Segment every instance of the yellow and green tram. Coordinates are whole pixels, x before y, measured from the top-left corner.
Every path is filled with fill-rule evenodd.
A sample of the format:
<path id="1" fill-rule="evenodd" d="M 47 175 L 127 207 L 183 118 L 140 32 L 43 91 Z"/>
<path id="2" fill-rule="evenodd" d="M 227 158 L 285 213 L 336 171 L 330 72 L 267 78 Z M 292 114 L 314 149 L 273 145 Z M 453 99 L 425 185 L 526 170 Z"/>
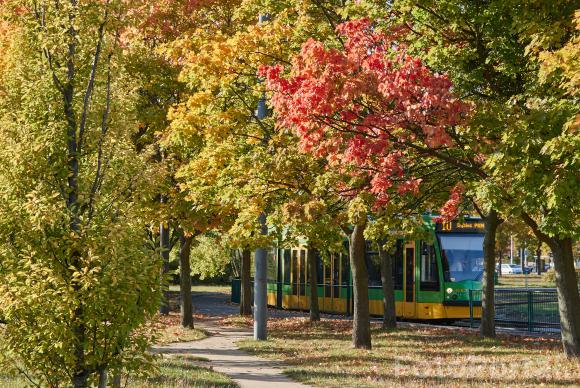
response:
<path id="1" fill-rule="evenodd" d="M 435 222 L 429 217 L 424 224 L 431 236 L 430 241 L 398 240 L 393 261 L 393 275 L 397 317 L 426 320 L 470 318 L 470 308 L 474 317 L 481 314 L 480 303 L 469 302 L 469 290 L 480 290 L 483 271 L 483 222 L 479 219 L 468 219 L 446 223 Z M 268 305 L 284 309 L 308 310 L 310 305 L 310 290 L 306 248 L 302 245 L 288 249 L 272 249 L 269 254 L 268 267 Z M 347 253 L 337 253 L 324 260 L 316 256 L 318 272 L 318 292 L 320 311 L 330 313 L 350 314 L 353 310 L 352 285 L 349 258 Z M 382 290 L 378 254 L 369 242 L 365 254 L 369 277 L 369 307 L 372 315 L 383 315 Z M 348 252 L 346 242 L 344 252 Z"/>

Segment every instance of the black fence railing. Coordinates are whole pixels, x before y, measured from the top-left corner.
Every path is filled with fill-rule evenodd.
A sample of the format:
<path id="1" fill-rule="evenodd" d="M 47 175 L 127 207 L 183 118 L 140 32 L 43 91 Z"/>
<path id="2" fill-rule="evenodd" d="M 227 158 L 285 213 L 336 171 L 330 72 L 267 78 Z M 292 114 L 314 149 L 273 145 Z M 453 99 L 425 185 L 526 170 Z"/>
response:
<path id="1" fill-rule="evenodd" d="M 557 293 L 556 289 L 504 289 L 495 289 L 495 322 L 497 327 L 508 328 L 523 331 L 541 333 L 552 333 L 556 334 L 560 332 L 560 322 Z M 480 323 L 481 303 L 481 290 L 469 290 L 469 319 L 457 322 L 474 327 L 478 327 Z M 341 295 L 347 299 L 345 314 L 349 314 L 353 311 L 350 285 L 335 286 L 337 290 L 333 290 L 335 295 L 339 294 L 338 287 L 347 291 Z M 231 302 L 240 303 L 240 279 L 232 279 Z M 369 289 L 381 289 L 381 286 L 369 286 Z M 325 291 L 329 296 L 331 291 Z M 283 284 L 278 283 L 279 287 Z"/>
<path id="2" fill-rule="evenodd" d="M 546 333 L 559 333 L 560 329 L 560 322 L 557 293 L 556 289 L 495 289 L 495 319 L 496 327 L 500 327 L 516 329 L 522 331 Z M 469 290 L 470 318 L 470 327 L 478 327 L 480 323 L 479 310 L 473 308 L 474 304 L 480 306 L 482 290 Z"/>

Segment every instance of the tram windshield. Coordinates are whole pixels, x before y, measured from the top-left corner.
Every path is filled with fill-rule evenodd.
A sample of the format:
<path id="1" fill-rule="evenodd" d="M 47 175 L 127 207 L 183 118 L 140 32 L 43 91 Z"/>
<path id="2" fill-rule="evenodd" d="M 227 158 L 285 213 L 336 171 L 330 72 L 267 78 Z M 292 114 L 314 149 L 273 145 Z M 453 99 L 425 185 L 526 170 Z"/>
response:
<path id="1" fill-rule="evenodd" d="M 445 281 L 459 282 L 465 280 L 481 280 L 483 273 L 483 235 L 459 235 L 439 234 L 438 238 L 441 249 L 442 257 L 442 264 L 444 273 Z"/>

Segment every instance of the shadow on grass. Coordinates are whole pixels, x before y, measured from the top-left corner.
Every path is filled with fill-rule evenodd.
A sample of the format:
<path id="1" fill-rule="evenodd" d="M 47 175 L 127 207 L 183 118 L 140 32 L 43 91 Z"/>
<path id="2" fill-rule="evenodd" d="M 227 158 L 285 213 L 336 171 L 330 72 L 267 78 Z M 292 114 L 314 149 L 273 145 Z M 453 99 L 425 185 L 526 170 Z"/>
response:
<path id="1" fill-rule="evenodd" d="M 167 359 L 160 362 L 158 374 L 150 377 L 137 379 L 130 381 L 129 387 L 162 387 L 166 388 L 199 387 L 234 388 L 238 386 L 226 376 L 216 372 L 207 367 L 196 364 L 194 359 L 181 358 Z"/>
<path id="2" fill-rule="evenodd" d="M 478 386 L 484 384 L 490 384 L 494 386 L 536 386 L 542 384 L 546 384 L 550 386 L 578 386 L 579 381 L 572 379 L 555 379 L 515 378 L 491 376 L 485 378 L 457 377 L 442 375 L 432 375 L 428 376 L 424 375 L 411 373 L 406 375 L 401 374 L 395 375 L 390 375 L 382 373 L 371 374 L 348 371 L 339 372 L 319 371 L 315 370 L 294 368 L 284 372 L 291 378 L 308 383 L 320 381 L 334 381 L 339 382 L 343 386 L 350 386 L 349 380 L 358 381 L 357 387 L 362 380 L 365 386 L 369 385 L 392 386 L 431 386 L 435 385 L 456 386 Z"/>

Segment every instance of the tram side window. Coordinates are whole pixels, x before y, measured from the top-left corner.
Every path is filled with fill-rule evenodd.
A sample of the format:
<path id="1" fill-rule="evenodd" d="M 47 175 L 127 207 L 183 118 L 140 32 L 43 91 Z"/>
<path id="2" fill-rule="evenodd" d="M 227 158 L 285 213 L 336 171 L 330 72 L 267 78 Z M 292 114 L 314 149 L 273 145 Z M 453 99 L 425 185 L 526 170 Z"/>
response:
<path id="1" fill-rule="evenodd" d="M 324 267 L 324 291 L 325 297 L 331 297 L 331 270 L 332 262 L 334 259 L 334 255 L 336 254 L 331 254 L 331 255 Z"/>
<path id="2" fill-rule="evenodd" d="M 339 293 L 339 286 L 340 264 L 340 255 L 336 254 L 333 258 L 333 269 L 332 282 L 334 290 L 333 289 L 333 294 L 335 298 L 338 297 Z"/>
<path id="3" fill-rule="evenodd" d="M 382 284 L 381 278 L 380 263 L 380 258 L 378 252 L 374 251 L 370 252 L 367 252 L 365 256 L 367 267 L 369 279 L 368 286 L 381 286 Z"/>
<path id="4" fill-rule="evenodd" d="M 425 291 L 439 291 L 439 275 L 437 265 L 437 260 L 434 245 L 421 241 L 421 263 L 420 268 L 421 272 L 420 281 L 420 290 Z"/>
<path id="5" fill-rule="evenodd" d="M 290 284 L 291 263 L 291 251 L 287 249 L 286 248 L 283 252 L 284 261 L 283 266 L 284 264 L 284 283 L 286 284 Z"/>
<path id="6" fill-rule="evenodd" d="M 323 259 L 321 256 L 319 251 L 316 251 L 315 255 L 316 259 L 317 271 L 317 285 L 322 285 L 324 282 L 324 266 Z"/>
<path id="7" fill-rule="evenodd" d="M 393 266 L 392 270 L 394 286 L 394 290 L 403 290 L 403 281 L 404 277 L 403 272 L 403 243 L 400 239 L 396 244 L 396 250 L 392 262 L 392 266 Z"/>
<path id="8" fill-rule="evenodd" d="M 291 281 L 292 285 L 292 293 L 293 295 L 297 295 L 298 287 L 297 288 L 298 282 L 298 254 L 297 250 L 292 250 L 292 277 Z"/>
<path id="9" fill-rule="evenodd" d="M 300 250 L 300 280 L 299 278 L 300 284 L 300 295 L 305 295 L 305 291 L 306 277 L 307 273 L 306 272 L 306 251 L 304 250 Z"/>
<path id="10" fill-rule="evenodd" d="M 268 282 L 275 282 L 277 279 L 277 249 L 273 248 L 272 248 L 267 251 L 267 278 Z"/>
<path id="11" fill-rule="evenodd" d="M 349 286 L 350 272 L 349 254 L 340 254 L 342 267 L 342 275 L 341 277 L 342 281 L 342 285 Z"/>

